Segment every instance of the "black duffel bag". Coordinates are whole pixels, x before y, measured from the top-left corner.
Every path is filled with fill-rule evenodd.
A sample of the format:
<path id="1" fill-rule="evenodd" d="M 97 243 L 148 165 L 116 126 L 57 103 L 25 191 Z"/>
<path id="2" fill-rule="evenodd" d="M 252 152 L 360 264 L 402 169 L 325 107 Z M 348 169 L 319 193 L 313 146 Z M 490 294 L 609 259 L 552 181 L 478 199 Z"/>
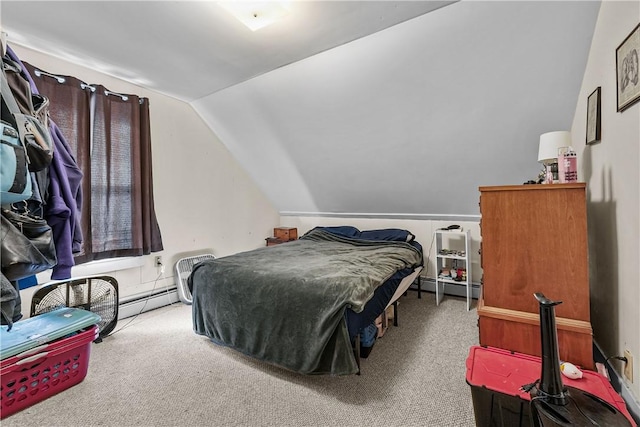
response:
<path id="1" fill-rule="evenodd" d="M 52 268 L 57 264 L 57 260 L 52 231 L 46 220 L 27 214 L 19 213 L 3 208 L 1 219 L 1 260 L 2 274 L 10 281 L 19 280 Z"/>

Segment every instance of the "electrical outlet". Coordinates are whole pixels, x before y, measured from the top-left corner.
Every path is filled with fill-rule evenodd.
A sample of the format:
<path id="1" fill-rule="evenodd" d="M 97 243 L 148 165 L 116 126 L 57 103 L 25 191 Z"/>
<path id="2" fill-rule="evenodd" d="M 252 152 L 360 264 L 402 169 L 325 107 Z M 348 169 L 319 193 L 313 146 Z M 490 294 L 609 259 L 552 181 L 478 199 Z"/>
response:
<path id="1" fill-rule="evenodd" d="M 624 367 L 624 375 L 632 384 L 633 382 L 633 358 L 630 351 L 628 350 L 624 350 L 624 356 L 627 360 Z"/>
<path id="2" fill-rule="evenodd" d="M 163 266 L 162 257 L 160 256 L 156 256 L 155 259 L 155 266 L 157 267 L 161 267 Z"/>

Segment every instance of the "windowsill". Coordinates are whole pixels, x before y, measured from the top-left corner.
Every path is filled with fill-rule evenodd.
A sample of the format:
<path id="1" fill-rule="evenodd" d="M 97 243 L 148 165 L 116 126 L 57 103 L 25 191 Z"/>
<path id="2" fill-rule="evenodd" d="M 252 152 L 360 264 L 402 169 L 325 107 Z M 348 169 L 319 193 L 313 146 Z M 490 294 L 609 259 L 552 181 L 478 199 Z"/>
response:
<path id="1" fill-rule="evenodd" d="M 141 256 L 139 257 L 135 257 L 115 258 L 93 261 L 72 267 L 72 277 L 81 277 L 98 275 L 123 270 L 140 267 L 144 265 L 145 258 Z M 37 277 L 38 283 L 44 283 L 51 280 L 51 270 L 38 274 Z"/>

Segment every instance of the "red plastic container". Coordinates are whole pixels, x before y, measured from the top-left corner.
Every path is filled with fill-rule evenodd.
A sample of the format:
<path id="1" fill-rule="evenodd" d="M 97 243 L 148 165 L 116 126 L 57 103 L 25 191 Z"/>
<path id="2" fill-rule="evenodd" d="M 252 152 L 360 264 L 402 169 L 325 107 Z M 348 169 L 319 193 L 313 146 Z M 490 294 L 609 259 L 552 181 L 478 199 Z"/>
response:
<path id="1" fill-rule="evenodd" d="M 79 383 L 85 378 L 88 368 L 91 343 L 98 337 L 98 326 L 92 326 L 72 336 L 45 344 L 1 361 L 0 368 L 0 420 L 13 414 Z"/>
<path id="2" fill-rule="evenodd" d="M 506 426 L 513 427 L 530 425 L 530 396 L 528 392 L 521 390 L 522 386 L 535 382 L 541 375 L 541 357 L 511 352 L 507 350 L 488 347 L 472 346 L 466 362 L 466 381 L 471 387 L 476 426 Z M 562 376 L 564 386 L 577 388 L 599 397 L 619 410 L 629 421 L 632 426 L 637 426 L 628 411 L 624 400 L 613 388 L 607 379 L 596 372 L 584 370 L 582 378 L 574 380 Z"/>

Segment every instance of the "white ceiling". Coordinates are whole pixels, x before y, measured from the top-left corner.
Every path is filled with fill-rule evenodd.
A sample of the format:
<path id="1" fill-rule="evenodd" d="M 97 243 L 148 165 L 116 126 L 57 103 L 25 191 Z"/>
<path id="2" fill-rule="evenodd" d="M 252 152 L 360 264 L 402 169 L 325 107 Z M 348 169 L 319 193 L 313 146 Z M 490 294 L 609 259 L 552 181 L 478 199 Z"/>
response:
<path id="1" fill-rule="evenodd" d="M 290 1 L 290 13 L 280 21 L 253 33 L 214 1 L 13 1 L 2 0 L 1 22 L 11 41 L 81 64 L 186 101 L 192 101 L 294 62 L 376 32 L 454 2 L 452 1 Z"/>
<path id="2" fill-rule="evenodd" d="M 11 40 L 188 101 L 282 214 L 317 213 L 477 218 L 479 185 L 519 184 L 538 175 L 537 149 L 540 133 L 571 129 L 600 5 L 599 1 L 474 1 L 446 2 L 424 1 L 336 1 L 296 2 L 291 15 L 282 22 L 253 33 L 212 2 L 143 1 L 139 2 L 15 2 L 2 0 L 2 25 Z M 574 141 L 582 141 L 585 135 L 574 135 Z"/>

